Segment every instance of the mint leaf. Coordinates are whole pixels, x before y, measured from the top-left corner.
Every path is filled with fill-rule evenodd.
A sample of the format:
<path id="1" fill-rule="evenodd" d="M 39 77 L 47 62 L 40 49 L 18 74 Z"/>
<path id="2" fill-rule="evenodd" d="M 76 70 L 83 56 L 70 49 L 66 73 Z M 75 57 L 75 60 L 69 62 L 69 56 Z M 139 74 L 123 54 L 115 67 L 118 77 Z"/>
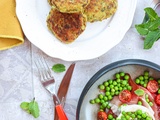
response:
<path id="1" fill-rule="evenodd" d="M 39 108 L 38 103 L 34 100 L 30 102 L 29 105 L 29 110 L 34 117 L 37 118 L 39 117 Z"/>
<path id="2" fill-rule="evenodd" d="M 66 70 L 64 65 L 62 64 L 56 64 L 54 65 L 53 65 L 52 69 L 53 71 L 58 73 L 62 72 Z"/>
<path id="3" fill-rule="evenodd" d="M 138 96 L 143 96 L 145 92 L 143 91 L 145 90 L 139 89 L 135 90 L 134 93 Z"/>
<path id="4" fill-rule="evenodd" d="M 151 21 L 156 20 L 158 18 L 158 14 L 154 11 L 156 10 L 154 10 L 150 7 L 145 8 L 144 10 L 148 16 Z"/>
<path id="5" fill-rule="evenodd" d="M 39 108 L 38 104 L 35 100 L 34 98 L 33 101 L 29 102 L 22 102 L 20 105 L 20 107 L 28 113 L 33 115 L 35 118 L 39 117 Z"/>
<path id="6" fill-rule="evenodd" d="M 154 42 L 158 40 L 160 37 L 160 30 L 155 30 L 157 31 L 153 31 L 149 32 L 149 33 L 146 37 L 144 41 L 144 49 L 149 49 L 153 46 Z"/>
<path id="7" fill-rule="evenodd" d="M 149 7 L 144 9 L 145 10 L 145 14 L 148 16 L 145 16 L 143 23 L 138 25 L 135 25 L 135 27 L 138 33 L 144 37 L 144 49 L 149 49 L 153 46 L 154 42 L 158 40 L 160 37 L 160 18 L 156 12 L 152 8 Z"/>
<path id="8" fill-rule="evenodd" d="M 24 110 L 28 110 L 29 108 L 29 102 L 22 102 L 20 105 L 20 107 Z"/>
<path id="9" fill-rule="evenodd" d="M 147 35 L 149 31 L 148 28 L 144 25 L 146 24 L 141 24 L 139 25 L 135 25 L 136 28 L 140 35 Z"/>
<path id="10" fill-rule="evenodd" d="M 160 18 L 157 18 L 156 20 L 149 22 L 144 26 L 148 28 L 148 30 L 152 31 L 157 30 L 160 25 Z"/>

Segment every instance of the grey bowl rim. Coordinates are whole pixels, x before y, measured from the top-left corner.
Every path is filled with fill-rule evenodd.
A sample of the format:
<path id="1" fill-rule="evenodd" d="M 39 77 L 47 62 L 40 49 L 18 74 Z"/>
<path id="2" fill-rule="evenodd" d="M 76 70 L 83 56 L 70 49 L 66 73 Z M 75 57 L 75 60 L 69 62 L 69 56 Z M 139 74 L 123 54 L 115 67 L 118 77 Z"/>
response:
<path id="1" fill-rule="evenodd" d="M 81 108 L 81 106 L 83 102 L 83 100 L 86 94 L 91 87 L 98 79 L 109 71 L 117 68 L 120 67 L 128 65 L 136 65 L 145 66 L 151 68 L 160 72 L 160 67 L 159 65 L 147 60 L 139 59 L 126 59 L 124 60 L 120 60 L 109 64 L 100 69 L 99 71 L 95 73 L 87 83 L 83 89 L 81 94 L 79 98 L 76 112 L 76 120 L 79 120 L 79 115 Z"/>

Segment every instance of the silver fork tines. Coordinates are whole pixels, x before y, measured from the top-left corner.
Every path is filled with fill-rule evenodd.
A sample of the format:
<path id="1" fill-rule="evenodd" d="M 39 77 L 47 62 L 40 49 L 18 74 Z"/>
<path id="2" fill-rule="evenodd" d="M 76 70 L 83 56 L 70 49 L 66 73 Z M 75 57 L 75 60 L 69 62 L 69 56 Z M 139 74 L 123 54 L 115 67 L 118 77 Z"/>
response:
<path id="1" fill-rule="evenodd" d="M 36 63 L 36 68 L 37 66 L 40 76 L 40 78 L 42 81 L 50 79 L 53 79 L 53 75 L 52 77 L 50 69 L 48 65 L 44 59 L 43 57 L 42 57 L 38 59 Z M 38 64 L 39 64 L 39 65 L 38 66 Z"/>
<path id="2" fill-rule="evenodd" d="M 54 101 L 55 105 L 60 104 L 59 100 L 56 94 L 55 93 L 55 82 L 54 78 L 51 73 L 50 69 L 48 65 L 43 57 L 39 57 L 35 62 L 35 64 L 38 70 L 40 77 L 41 82 L 42 84 L 53 96 Z"/>

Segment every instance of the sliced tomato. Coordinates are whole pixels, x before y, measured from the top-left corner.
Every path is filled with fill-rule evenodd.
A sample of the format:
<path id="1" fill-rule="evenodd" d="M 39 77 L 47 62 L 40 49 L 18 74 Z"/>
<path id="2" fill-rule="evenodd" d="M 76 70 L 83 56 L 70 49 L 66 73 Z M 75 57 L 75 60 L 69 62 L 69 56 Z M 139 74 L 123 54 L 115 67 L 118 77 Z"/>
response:
<path id="1" fill-rule="evenodd" d="M 155 103 L 159 105 L 160 105 L 160 94 L 158 94 L 155 98 Z"/>
<path id="2" fill-rule="evenodd" d="M 107 120 L 108 116 L 106 112 L 102 111 L 99 111 L 97 115 L 97 120 Z"/>
<path id="3" fill-rule="evenodd" d="M 155 93 L 158 91 L 159 85 L 158 87 L 158 82 L 156 80 L 152 80 L 150 81 L 149 81 L 147 85 L 147 89 L 150 91 L 148 92 Z"/>
<path id="4" fill-rule="evenodd" d="M 127 103 L 131 101 L 132 96 L 130 91 L 128 90 L 124 90 L 120 92 L 119 97 L 120 101 L 124 102 L 122 103 Z"/>

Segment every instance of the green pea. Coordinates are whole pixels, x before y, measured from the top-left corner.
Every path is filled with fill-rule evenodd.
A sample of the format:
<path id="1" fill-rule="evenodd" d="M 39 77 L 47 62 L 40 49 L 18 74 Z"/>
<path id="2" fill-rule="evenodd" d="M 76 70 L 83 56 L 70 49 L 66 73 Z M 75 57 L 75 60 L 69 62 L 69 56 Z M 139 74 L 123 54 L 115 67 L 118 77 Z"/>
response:
<path id="1" fill-rule="evenodd" d="M 143 76 L 139 76 L 139 78 L 142 82 L 144 79 L 144 77 Z"/>
<path id="2" fill-rule="evenodd" d="M 135 114 L 131 114 L 131 117 L 134 118 L 137 116 Z"/>
<path id="3" fill-rule="evenodd" d="M 125 81 L 124 79 L 122 82 L 123 85 L 126 85 L 127 83 L 126 79 Z"/>
<path id="4" fill-rule="evenodd" d="M 98 97 L 98 98 L 103 99 L 103 94 L 99 94 Z"/>
<path id="5" fill-rule="evenodd" d="M 121 81 L 121 79 L 116 79 L 117 83 L 120 83 Z"/>
<path id="6" fill-rule="evenodd" d="M 158 79 L 158 83 L 160 84 L 160 79 Z"/>
<path id="7" fill-rule="evenodd" d="M 138 83 L 139 85 L 140 81 L 137 77 L 135 81 L 137 85 Z"/>
<path id="8" fill-rule="evenodd" d="M 107 96 L 111 95 L 110 94 L 110 92 L 108 91 L 104 94 Z"/>
<path id="9" fill-rule="evenodd" d="M 114 84 L 113 86 L 112 84 L 108 87 L 113 88 L 114 88 Z"/>
<path id="10" fill-rule="evenodd" d="M 149 105 L 152 106 L 153 106 L 153 104 L 150 100 Z"/>
<path id="11" fill-rule="evenodd" d="M 105 81 L 103 84 L 105 87 L 109 85 L 109 82 Z"/>
<path id="12" fill-rule="evenodd" d="M 118 90 L 118 86 L 116 86 L 114 88 L 116 92 Z"/>
<path id="13" fill-rule="evenodd" d="M 146 113 L 142 113 L 142 118 L 146 118 L 147 117 Z"/>
<path id="14" fill-rule="evenodd" d="M 122 77 L 126 75 L 125 74 L 124 72 L 120 72 L 120 76 Z"/>
<path id="15" fill-rule="evenodd" d="M 119 87 L 119 90 L 122 91 L 124 89 L 121 87 Z"/>
<path id="16" fill-rule="evenodd" d="M 129 80 L 129 75 L 125 75 L 124 78 L 125 80 Z"/>
<path id="17" fill-rule="evenodd" d="M 95 104 L 95 100 L 90 100 L 90 102 L 91 104 Z"/>
<path id="18" fill-rule="evenodd" d="M 142 114 L 142 110 L 138 110 L 135 112 L 139 115 L 141 115 Z"/>
<path id="19" fill-rule="evenodd" d="M 106 89 L 105 88 L 105 86 L 103 85 L 99 85 L 99 89 L 102 90 Z"/>
<path id="20" fill-rule="evenodd" d="M 108 117 L 108 119 L 112 119 L 113 117 L 113 115 L 109 114 Z"/>
<path id="21" fill-rule="evenodd" d="M 114 96 L 116 94 L 113 92 L 111 92 L 111 96 Z"/>
<path id="22" fill-rule="evenodd" d="M 105 101 L 109 100 L 108 99 L 107 96 L 104 96 L 103 99 Z"/>
<path id="23" fill-rule="evenodd" d="M 140 84 L 143 85 L 144 83 L 144 81 L 140 81 Z"/>
<path id="24" fill-rule="evenodd" d="M 112 100 L 112 96 L 110 94 L 108 97 L 109 100 Z"/>
<path id="25" fill-rule="evenodd" d="M 100 100 L 100 102 L 102 105 L 105 101 L 104 100 Z"/>
<path id="26" fill-rule="evenodd" d="M 142 101 L 138 101 L 138 105 L 142 105 Z"/>
<path id="27" fill-rule="evenodd" d="M 160 94 L 160 87 L 158 90 L 158 94 Z"/>
<path id="28" fill-rule="evenodd" d="M 110 87 L 106 87 L 106 91 L 110 91 Z"/>
<path id="29" fill-rule="evenodd" d="M 150 78 L 148 76 L 144 76 L 144 79 L 147 80 Z"/>
<path id="30" fill-rule="evenodd" d="M 108 80 L 109 84 L 112 84 L 113 82 L 114 81 L 110 79 Z"/>
<path id="31" fill-rule="evenodd" d="M 145 84 L 144 82 L 143 87 L 145 87 L 146 89 L 147 85 L 146 82 Z"/>
<path id="32" fill-rule="evenodd" d="M 113 84 L 114 86 L 118 84 L 117 83 L 116 81 L 113 81 Z"/>
<path id="33" fill-rule="evenodd" d="M 144 75 L 147 76 L 149 76 L 149 71 L 144 71 Z"/>
<path id="34" fill-rule="evenodd" d="M 116 90 L 115 95 L 119 95 L 119 91 L 117 91 Z"/>
<path id="35" fill-rule="evenodd" d="M 120 78 L 120 74 L 118 73 L 116 73 L 115 76 L 116 78 Z"/>
<path id="36" fill-rule="evenodd" d="M 98 98 L 96 98 L 95 101 L 95 103 L 100 103 L 100 99 Z"/>
<path id="37" fill-rule="evenodd" d="M 127 86 L 127 88 L 130 92 L 132 89 L 132 87 L 131 86 Z"/>
<path id="38" fill-rule="evenodd" d="M 111 92 L 115 92 L 115 89 L 113 88 L 112 87 Z"/>
<path id="39" fill-rule="evenodd" d="M 152 77 L 150 77 L 149 80 L 154 80 L 154 78 Z"/>
<path id="40" fill-rule="evenodd" d="M 107 107 L 107 103 L 103 102 L 105 103 L 102 103 L 102 105 L 105 109 Z"/>

